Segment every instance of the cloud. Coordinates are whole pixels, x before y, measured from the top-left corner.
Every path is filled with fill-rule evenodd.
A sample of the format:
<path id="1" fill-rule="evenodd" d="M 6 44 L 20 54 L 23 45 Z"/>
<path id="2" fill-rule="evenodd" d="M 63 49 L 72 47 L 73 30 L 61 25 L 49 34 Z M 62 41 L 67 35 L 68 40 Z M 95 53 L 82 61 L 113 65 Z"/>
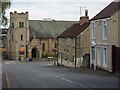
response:
<path id="1" fill-rule="evenodd" d="M 89 10 L 89 15 L 91 19 L 94 16 L 105 7 L 113 0 L 98 0 L 100 1 L 96 0 L 73 0 L 75 1 L 71 0 L 34 0 L 34 3 L 33 0 L 13 0 L 12 3 L 12 5 L 8 13 L 11 12 L 15 11 L 22 12 L 28 11 L 29 13 L 29 19 L 42 19 L 47 17 L 58 20 L 77 20 L 78 22 L 80 15 L 80 7 L 82 7 L 81 11 L 82 15 L 84 15 L 85 5 L 88 10 Z"/>

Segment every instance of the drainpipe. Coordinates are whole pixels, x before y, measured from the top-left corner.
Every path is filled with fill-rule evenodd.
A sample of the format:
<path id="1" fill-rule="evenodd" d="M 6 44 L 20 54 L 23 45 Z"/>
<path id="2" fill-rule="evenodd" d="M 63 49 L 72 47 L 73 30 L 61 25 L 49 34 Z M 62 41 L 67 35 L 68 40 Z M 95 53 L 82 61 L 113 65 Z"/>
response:
<path id="1" fill-rule="evenodd" d="M 75 69 L 76 67 L 76 62 L 77 52 L 76 54 L 77 50 L 77 38 L 75 36 Z"/>
<path id="2" fill-rule="evenodd" d="M 58 39 L 59 39 L 57 36 L 57 67 L 59 65 L 58 62 L 58 56 L 59 52 L 58 54 L 59 43 Z"/>
<path id="3" fill-rule="evenodd" d="M 82 60 L 81 62 L 82 54 L 82 37 L 80 33 L 80 66 L 82 66 Z"/>

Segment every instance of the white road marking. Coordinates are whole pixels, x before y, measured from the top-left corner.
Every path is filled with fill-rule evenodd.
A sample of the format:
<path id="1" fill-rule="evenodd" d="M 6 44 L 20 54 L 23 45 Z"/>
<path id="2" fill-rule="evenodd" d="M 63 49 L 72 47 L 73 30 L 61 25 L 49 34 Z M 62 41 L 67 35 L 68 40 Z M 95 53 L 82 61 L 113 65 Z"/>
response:
<path id="1" fill-rule="evenodd" d="M 9 62 L 5 62 L 5 64 L 9 64 Z"/>
<path id="2" fill-rule="evenodd" d="M 52 76 L 56 77 L 65 81 L 66 81 L 70 83 L 74 83 L 74 82 L 65 78 L 52 74 Z"/>
<path id="3" fill-rule="evenodd" d="M 61 79 L 70 83 L 75 83 L 65 78 L 61 78 Z"/>
<path id="4" fill-rule="evenodd" d="M 9 61 L 7 62 L 3 62 L 6 64 L 15 64 L 20 61 Z"/>
<path id="5" fill-rule="evenodd" d="M 8 77 L 7 71 L 5 69 L 5 75 L 7 82 L 8 87 L 9 89 L 12 88 Z"/>
<path id="6" fill-rule="evenodd" d="M 45 64 L 48 66 L 52 66 L 54 64 Z"/>

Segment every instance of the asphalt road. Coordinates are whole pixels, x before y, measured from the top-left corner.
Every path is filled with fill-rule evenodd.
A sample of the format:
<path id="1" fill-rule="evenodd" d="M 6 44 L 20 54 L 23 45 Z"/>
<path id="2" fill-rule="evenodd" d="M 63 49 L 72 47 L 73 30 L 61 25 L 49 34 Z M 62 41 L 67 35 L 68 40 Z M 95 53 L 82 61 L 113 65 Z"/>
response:
<path id="1" fill-rule="evenodd" d="M 2 67 L 3 71 L 3 75 L 4 73 L 6 79 L 3 78 L 3 83 L 2 87 L 5 88 L 7 87 L 12 88 L 117 88 L 118 86 L 118 79 L 116 76 L 108 74 L 109 75 L 105 74 L 92 72 L 91 73 L 86 71 L 81 71 L 73 69 L 60 66 L 55 66 L 54 67 L 53 62 L 17 62 L 11 61 L 13 62 L 5 61 L 7 62 L 3 62 Z M 7 86 L 6 84 L 7 81 Z"/>

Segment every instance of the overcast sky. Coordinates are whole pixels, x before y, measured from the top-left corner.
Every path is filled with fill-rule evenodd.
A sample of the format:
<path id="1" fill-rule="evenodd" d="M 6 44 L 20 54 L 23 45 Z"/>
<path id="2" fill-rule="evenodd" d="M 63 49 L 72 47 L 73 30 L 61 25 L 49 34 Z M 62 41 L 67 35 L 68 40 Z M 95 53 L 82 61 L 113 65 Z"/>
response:
<path id="1" fill-rule="evenodd" d="M 11 8 L 7 11 L 7 17 L 9 17 L 9 12 L 15 12 L 13 11 L 22 12 L 28 11 L 29 13 L 29 20 L 43 20 L 43 18 L 51 18 L 55 20 L 69 20 L 78 21 L 80 16 L 80 7 L 82 7 L 81 9 L 81 13 L 82 17 L 84 14 L 84 10 L 87 9 L 89 12 L 89 14 L 88 14 L 91 19 L 94 16 L 104 8 L 110 3 L 114 0 L 12 0 L 12 4 Z"/>

